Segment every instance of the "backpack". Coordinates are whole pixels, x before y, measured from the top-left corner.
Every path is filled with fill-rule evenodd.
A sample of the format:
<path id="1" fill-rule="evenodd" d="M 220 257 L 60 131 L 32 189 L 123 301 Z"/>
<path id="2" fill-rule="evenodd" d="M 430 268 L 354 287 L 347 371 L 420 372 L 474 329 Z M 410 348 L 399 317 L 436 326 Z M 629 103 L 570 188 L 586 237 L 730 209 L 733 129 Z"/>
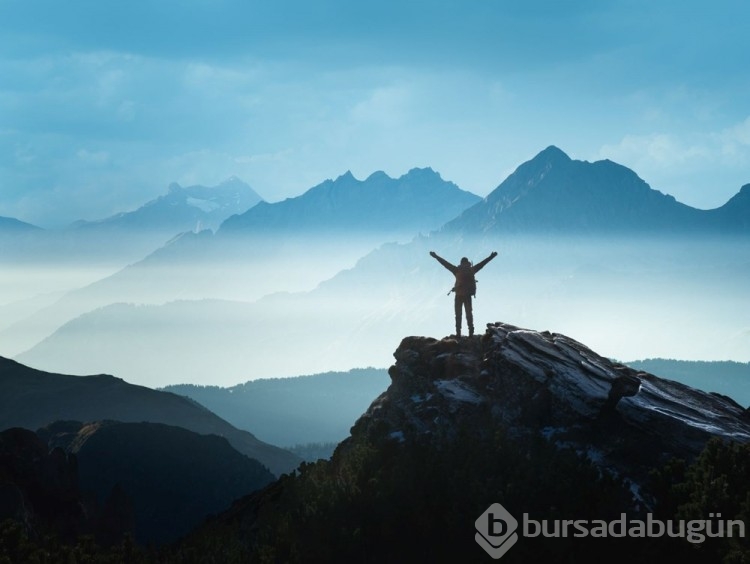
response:
<path id="1" fill-rule="evenodd" d="M 467 267 L 459 266 L 456 272 L 456 283 L 452 291 L 460 291 L 461 294 L 475 296 L 476 292 L 476 280 L 473 269 L 473 265 L 469 264 Z"/>

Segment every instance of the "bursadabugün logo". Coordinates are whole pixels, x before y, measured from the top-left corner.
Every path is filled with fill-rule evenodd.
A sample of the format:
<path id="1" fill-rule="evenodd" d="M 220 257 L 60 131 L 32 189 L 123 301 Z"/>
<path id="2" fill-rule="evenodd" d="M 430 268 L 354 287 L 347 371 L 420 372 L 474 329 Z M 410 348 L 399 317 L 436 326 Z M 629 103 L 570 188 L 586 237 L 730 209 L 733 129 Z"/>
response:
<path id="1" fill-rule="evenodd" d="M 633 538 L 654 537 L 681 537 L 692 543 L 699 544 L 712 537 L 745 537 L 745 520 L 721 520 L 721 513 L 709 513 L 709 519 L 681 520 L 670 520 L 664 521 L 654 518 L 652 514 L 647 514 L 645 520 L 629 518 L 624 512 L 619 518 L 610 521 L 581 519 L 551 520 L 531 520 L 528 513 L 523 513 L 521 533 L 524 537 L 545 537 L 549 538 L 568 537 L 582 538 L 589 537 L 629 537 Z M 500 559 L 518 540 L 518 522 L 500 503 L 493 503 L 475 522 L 475 540 L 493 559 Z"/>

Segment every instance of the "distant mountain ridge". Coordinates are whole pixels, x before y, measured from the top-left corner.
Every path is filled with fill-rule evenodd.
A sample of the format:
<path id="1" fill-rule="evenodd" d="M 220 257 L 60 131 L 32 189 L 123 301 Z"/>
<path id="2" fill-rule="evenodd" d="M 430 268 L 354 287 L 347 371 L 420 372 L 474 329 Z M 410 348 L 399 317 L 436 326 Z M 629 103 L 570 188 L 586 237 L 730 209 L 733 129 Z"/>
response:
<path id="1" fill-rule="evenodd" d="M 210 187 L 199 185 L 183 187 L 176 183 L 170 184 L 168 193 L 148 202 L 133 211 L 120 213 L 98 221 L 78 221 L 71 225 L 72 229 L 112 228 L 127 229 L 147 229 L 173 232 L 175 234 L 184 231 L 207 229 L 216 229 L 229 216 L 244 212 L 264 200 L 250 186 L 233 176 L 216 186 Z"/>
<path id="2" fill-rule="evenodd" d="M 299 196 L 275 203 L 261 203 L 242 214 L 228 218 L 219 230 L 219 234 L 259 232 L 286 233 L 310 230 L 321 231 L 397 231 L 415 234 L 421 231 L 431 230 L 448 221 L 465 209 L 480 200 L 478 196 L 462 190 L 453 183 L 443 180 L 439 174 L 430 168 L 415 168 L 395 180 L 381 171 L 375 172 L 362 181 L 358 180 L 348 171 L 334 180 L 327 180 Z"/>
<path id="3" fill-rule="evenodd" d="M 731 198 L 727 203 L 720 207 L 707 212 L 716 225 L 726 226 L 730 226 L 735 229 L 746 233 L 750 232 L 750 184 L 745 184 L 736 195 Z"/>
<path id="4" fill-rule="evenodd" d="M 42 229 L 11 218 L 0 218 L 0 260 L 4 262 L 56 264 L 119 264 L 123 266 L 143 258 L 166 244 L 180 233 L 217 229 L 226 218 L 245 211 L 263 199 L 248 185 L 236 177 L 231 177 L 219 185 L 211 187 L 196 185 L 185 187 L 173 182 L 166 193 L 132 210 L 94 221 L 80 220 L 60 229 Z"/>
<path id="5" fill-rule="evenodd" d="M 350 428 L 359 416 L 379 394 L 387 388 L 389 380 L 385 369 L 367 368 L 286 378 L 264 378 L 229 387 L 187 385 L 183 384 L 166 386 L 164 390 L 189 397 L 241 429 L 250 430 L 262 440 L 287 448 L 298 444 L 339 442 L 348 436 Z"/>
<path id="6" fill-rule="evenodd" d="M 466 234 L 513 233 L 568 233 L 572 234 L 609 233 L 642 235 L 654 233 L 750 233 L 750 186 L 746 186 L 724 206 L 715 210 L 699 210 L 679 202 L 673 197 L 653 189 L 630 169 L 608 160 L 592 162 L 573 160 L 556 146 L 550 146 L 520 166 L 481 202 L 466 211 L 442 228 L 449 233 L 458 232 Z"/>
<path id="7" fill-rule="evenodd" d="M 15 218 L 0 216 L 0 234 L 16 233 L 20 233 L 40 231 L 41 228 L 26 222 L 21 221 Z"/>
<path id="8" fill-rule="evenodd" d="M 70 292 L 56 303 L 0 333 L 0 341 L 10 344 L 5 355 L 13 356 L 33 346 L 74 316 L 115 303 L 164 303 L 176 298 L 189 299 L 212 298 L 251 301 L 273 292 L 306 290 L 350 267 L 361 257 L 383 243 L 399 239 L 410 240 L 421 232 L 432 231 L 477 201 L 480 197 L 461 190 L 430 169 L 415 169 L 398 179 L 392 179 L 382 172 L 372 174 L 366 181 L 357 181 L 350 173 L 312 188 L 301 196 L 276 203 L 261 202 L 243 214 L 231 217 L 215 234 L 208 230 L 198 232 L 186 231 L 161 243 L 117 272 L 83 288 Z M 147 212 L 149 218 L 165 207 L 168 200 L 165 196 L 134 214 L 113 217 L 112 225 L 128 225 Z M 107 228 L 90 223 L 76 231 L 82 237 L 90 230 L 103 229 L 102 238 L 96 238 L 97 244 L 123 229 Z M 290 277 L 288 271 L 293 264 L 297 273 Z M 184 200 L 184 189 L 176 190 Z"/>
<path id="9" fill-rule="evenodd" d="M 399 178 L 393 178 L 378 170 L 363 180 L 358 180 L 348 171 L 334 180 L 329 179 L 294 197 L 278 202 L 268 203 L 248 185 L 234 176 L 214 187 L 196 185 L 184 187 L 172 182 L 167 193 L 129 212 L 124 212 L 96 221 L 79 220 L 66 229 L 74 231 L 107 228 L 163 229 L 176 232 L 216 228 L 223 234 L 258 232 L 289 233 L 309 230 L 392 229 L 431 231 L 445 225 L 444 230 L 472 232 L 636 231 L 703 230 L 747 234 L 750 229 L 750 184 L 743 185 L 739 192 L 722 206 L 711 210 L 700 210 L 679 202 L 673 197 L 652 188 L 631 169 L 609 160 L 591 162 L 572 159 L 558 147 L 551 145 L 521 165 L 484 199 L 461 189 L 431 168 L 413 168 Z M 0 229 L 40 230 L 34 226 L 12 218 L 0 217 Z"/>

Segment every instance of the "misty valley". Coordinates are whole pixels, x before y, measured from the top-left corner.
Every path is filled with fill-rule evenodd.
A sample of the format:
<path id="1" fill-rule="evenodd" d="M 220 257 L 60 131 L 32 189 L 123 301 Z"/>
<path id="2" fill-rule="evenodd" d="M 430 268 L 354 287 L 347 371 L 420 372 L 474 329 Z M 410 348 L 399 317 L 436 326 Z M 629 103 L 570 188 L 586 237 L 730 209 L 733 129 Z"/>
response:
<path id="1" fill-rule="evenodd" d="M 128 550 L 143 562 L 158 558 L 144 547 L 168 547 L 161 561 L 201 561 L 199 556 L 220 543 L 225 557 L 290 562 L 354 559 L 371 549 L 379 562 L 396 557 L 385 545 L 404 542 L 408 555 L 443 527 L 460 525 L 446 517 L 418 524 L 416 514 L 441 513 L 429 498 L 439 490 L 469 527 L 497 494 L 508 507 L 552 515 L 544 496 L 560 496 L 559 507 L 572 511 L 675 512 L 687 518 L 699 509 L 689 502 L 706 493 L 695 468 L 721 468 L 730 479 L 750 456 L 750 184 L 717 210 L 697 210 L 651 188 L 634 172 L 611 161 L 581 162 L 550 146 L 507 176 L 485 199 L 465 191 L 431 169 L 413 169 L 397 179 L 378 172 L 361 181 L 346 173 L 285 201 L 269 203 L 236 177 L 214 188 L 173 184 L 165 195 L 132 211 L 59 229 L 46 229 L 0 217 L 0 482 L 1 538 L 15 538 L 17 554 L 35 555 L 45 534 L 56 533 L 61 544 L 45 548 L 63 554 L 88 534 L 102 550 Z M 495 250 L 499 255 L 476 275 L 475 337 L 455 339 L 453 276 L 429 257 L 432 250 L 456 264 L 463 256 L 476 263 Z M 710 544 L 701 554 L 671 540 L 647 546 L 649 555 L 674 553 L 690 563 L 704 556 L 750 555 L 747 541 Z M 567 495 L 544 469 L 551 466 L 598 504 Z M 748 518 L 750 507 L 725 499 L 725 514 Z M 393 509 L 398 498 L 411 500 L 415 513 Z M 541 542 L 540 553 L 554 559 L 561 548 Z M 533 552 L 513 548 L 507 561 L 522 561 Z M 459 547 L 441 556 L 459 557 L 467 547 L 450 535 Z M 380 525 L 376 516 L 395 516 L 393 528 Z M 357 529 L 358 508 L 372 512 Z M 309 532 L 294 533 L 288 523 L 301 523 Z M 473 468 L 494 478 L 477 481 Z M 711 440 L 730 440 L 726 452 Z M 595 557 L 562 544 L 580 558 Z"/>

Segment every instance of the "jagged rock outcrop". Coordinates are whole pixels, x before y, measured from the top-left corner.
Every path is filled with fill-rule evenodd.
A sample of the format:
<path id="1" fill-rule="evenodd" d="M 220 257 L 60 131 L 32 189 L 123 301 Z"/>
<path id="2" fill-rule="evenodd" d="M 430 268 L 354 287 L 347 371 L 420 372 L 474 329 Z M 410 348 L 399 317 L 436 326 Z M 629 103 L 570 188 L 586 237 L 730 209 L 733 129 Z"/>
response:
<path id="1" fill-rule="evenodd" d="M 497 425 L 507 428 L 517 437 L 540 435 L 557 444 L 575 448 L 608 472 L 626 477 L 639 487 L 653 468 L 673 457 L 692 460 L 702 451 L 709 439 L 716 437 L 737 442 L 750 442 L 750 418 L 747 411 L 729 398 L 699 390 L 631 368 L 602 357 L 584 345 L 565 335 L 527 330 L 503 323 L 488 324 L 485 335 L 467 339 L 406 337 L 394 354 L 397 363 L 389 369 L 392 386 L 375 401 L 352 430 L 353 439 L 374 429 L 382 437 L 384 425 L 393 440 L 409 443 L 429 441 L 437 444 L 463 426 L 474 428 L 477 433 L 492 433 L 493 429 L 477 427 L 480 415 L 489 411 Z"/>

